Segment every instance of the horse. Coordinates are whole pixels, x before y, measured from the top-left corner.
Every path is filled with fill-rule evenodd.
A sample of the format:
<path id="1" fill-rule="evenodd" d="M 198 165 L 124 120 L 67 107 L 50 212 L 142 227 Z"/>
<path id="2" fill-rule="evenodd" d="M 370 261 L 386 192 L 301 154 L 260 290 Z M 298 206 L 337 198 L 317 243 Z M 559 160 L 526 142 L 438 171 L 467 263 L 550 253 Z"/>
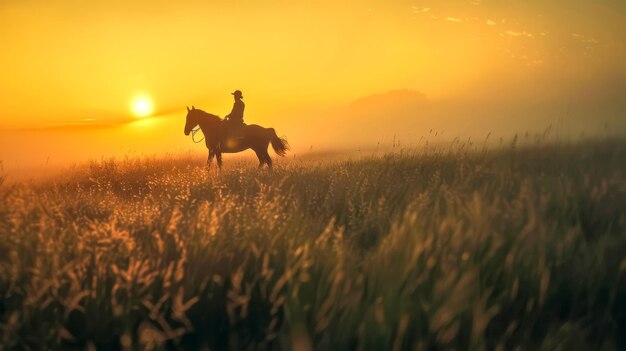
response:
<path id="1" fill-rule="evenodd" d="M 219 170 L 222 166 L 222 153 L 237 153 L 251 148 L 256 154 L 259 160 L 259 168 L 261 168 L 266 164 L 271 171 L 272 165 L 272 160 L 268 152 L 268 147 L 270 143 L 276 154 L 280 156 L 285 156 L 290 147 L 286 139 L 278 136 L 273 128 L 265 128 L 258 125 L 244 125 L 241 138 L 224 137 L 223 121 L 220 117 L 196 108 L 192 106 L 192 108 L 187 107 L 187 113 L 184 133 L 187 137 L 198 125 L 204 135 L 206 146 L 209 152 L 207 160 L 207 166 L 210 167 L 213 158 L 216 157 Z"/>

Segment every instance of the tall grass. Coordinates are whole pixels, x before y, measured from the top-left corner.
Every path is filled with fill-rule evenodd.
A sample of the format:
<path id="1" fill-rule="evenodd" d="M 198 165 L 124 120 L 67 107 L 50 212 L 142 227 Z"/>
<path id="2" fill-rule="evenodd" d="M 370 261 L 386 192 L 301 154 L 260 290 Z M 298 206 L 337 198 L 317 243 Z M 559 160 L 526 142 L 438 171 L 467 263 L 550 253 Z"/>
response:
<path id="1" fill-rule="evenodd" d="M 103 160 L 53 181 L 0 185 L 0 343 L 3 349 L 142 349 L 391 350 L 488 349 L 581 350 L 626 348 L 626 295 L 625 176 L 626 145 L 622 140 L 572 144 L 517 146 L 478 152 L 463 145 L 426 151 L 406 151 L 339 162 L 287 162 L 270 173 L 240 165 L 216 174 L 185 160 Z"/>

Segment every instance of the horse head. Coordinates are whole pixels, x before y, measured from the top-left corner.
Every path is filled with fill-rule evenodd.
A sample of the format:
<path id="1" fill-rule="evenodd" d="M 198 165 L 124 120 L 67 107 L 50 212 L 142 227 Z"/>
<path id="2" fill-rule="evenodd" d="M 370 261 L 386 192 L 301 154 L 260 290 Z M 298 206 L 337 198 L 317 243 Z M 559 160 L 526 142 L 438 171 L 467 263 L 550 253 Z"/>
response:
<path id="1" fill-rule="evenodd" d="M 189 135 L 194 128 L 199 125 L 203 129 L 203 133 L 206 134 L 208 130 L 216 127 L 221 121 L 220 117 L 206 112 L 200 109 L 196 109 L 193 105 L 192 108 L 187 107 L 187 111 L 186 122 L 184 131 L 185 135 Z"/>
<path id="2" fill-rule="evenodd" d="M 194 127 L 195 128 L 199 123 L 198 118 L 197 111 L 193 105 L 192 108 L 187 107 L 186 123 L 185 124 L 184 133 L 187 137 L 188 136 Z"/>

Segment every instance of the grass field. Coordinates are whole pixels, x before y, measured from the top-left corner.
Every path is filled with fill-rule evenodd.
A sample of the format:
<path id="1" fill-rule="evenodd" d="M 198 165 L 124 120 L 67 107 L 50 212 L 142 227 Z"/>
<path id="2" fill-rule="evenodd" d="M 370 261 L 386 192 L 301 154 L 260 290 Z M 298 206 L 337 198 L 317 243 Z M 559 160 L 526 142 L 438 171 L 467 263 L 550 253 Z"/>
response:
<path id="1" fill-rule="evenodd" d="M 182 158 L 102 160 L 50 180 L 0 184 L 0 349 L 60 349 L 361 350 L 626 350 L 626 142 L 621 140 L 500 147 L 494 150 L 474 149 L 462 144 L 336 161 L 281 161 L 272 172 L 255 170 L 253 163 L 239 163 L 219 173 L 207 173 L 199 160 Z"/>

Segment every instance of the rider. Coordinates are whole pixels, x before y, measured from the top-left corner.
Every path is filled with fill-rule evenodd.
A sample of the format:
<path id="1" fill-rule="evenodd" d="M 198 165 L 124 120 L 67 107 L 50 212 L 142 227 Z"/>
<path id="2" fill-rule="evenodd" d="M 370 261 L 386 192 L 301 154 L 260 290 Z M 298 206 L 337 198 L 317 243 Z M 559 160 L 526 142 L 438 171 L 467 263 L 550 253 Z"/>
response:
<path id="1" fill-rule="evenodd" d="M 222 139 L 219 146 L 221 148 L 222 145 L 226 145 L 228 140 L 230 136 L 230 140 L 237 139 L 241 139 L 243 136 L 243 128 L 244 124 L 243 120 L 243 116 L 245 105 L 241 98 L 243 98 L 241 90 L 235 90 L 232 94 L 234 97 L 234 104 L 232 110 L 229 114 L 224 117 L 224 121 L 222 131 Z"/>
<path id="2" fill-rule="evenodd" d="M 232 110 L 230 114 L 226 115 L 224 119 L 234 126 L 238 124 L 238 126 L 243 124 L 243 116 L 245 105 L 241 98 L 243 98 L 241 90 L 237 90 L 232 93 L 234 96 L 234 104 Z"/>

